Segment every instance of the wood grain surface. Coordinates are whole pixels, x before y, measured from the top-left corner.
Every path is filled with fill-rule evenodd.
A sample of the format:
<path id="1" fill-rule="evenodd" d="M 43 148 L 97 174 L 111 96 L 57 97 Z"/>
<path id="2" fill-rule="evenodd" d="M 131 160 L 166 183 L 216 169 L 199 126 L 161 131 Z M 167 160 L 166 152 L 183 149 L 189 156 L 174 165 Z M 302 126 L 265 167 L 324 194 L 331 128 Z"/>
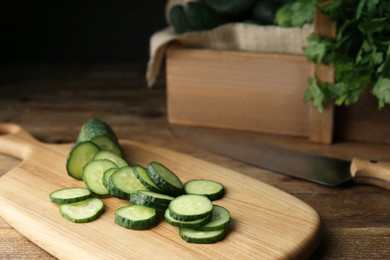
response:
<path id="1" fill-rule="evenodd" d="M 110 123 L 120 138 L 133 140 L 175 150 L 222 166 L 237 171 L 287 192 L 307 203 L 320 214 L 322 225 L 322 242 L 311 259 L 388 259 L 390 252 L 390 204 L 388 191 L 375 187 L 360 185 L 347 185 L 336 188 L 326 187 L 278 174 L 215 154 L 187 143 L 175 137 L 170 130 L 166 115 L 165 78 L 160 78 L 158 85 L 152 89 L 147 88 L 144 78 L 145 64 L 117 63 L 106 64 L 102 63 L 86 64 L 77 63 L 61 64 L 23 64 L 0 64 L 0 121 L 17 123 L 24 126 L 28 131 L 42 142 L 58 144 L 72 142 L 76 139 L 80 124 L 89 118 L 98 116 Z M 282 138 L 274 136 L 273 141 L 300 150 L 314 151 L 342 158 L 349 158 L 357 155 L 379 159 L 389 158 L 388 145 L 349 142 L 337 142 L 330 146 L 309 144 L 303 140 L 295 138 Z M 0 259 L 56 259 L 23 236 L 0 217 Z M 20 160 L 0 154 L 0 174 L 4 174 L 19 164 Z M 370 127 L 364 127 L 365 131 L 369 131 Z M 248 133 L 248 138 L 257 138 L 252 136 Z"/>
<path id="2" fill-rule="evenodd" d="M 307 137 L 311 135 L 310 126 L 309 104 L 304 102 L 303 98 L 310 72 L 310 65 L 303 55 L 294 55 L 232 51 L 226 51 L 184 48 L 179 46 L 174 46 L 167 49 L 167 67 L 168 119 L 170 123 L 197 126 L 215 127 L 229 129 L 248 130 L 260 132 Z M 323 114 L 319 114 L 316 120 L 321 118 Z"/>
<path id="3" fill-rule="evenodd" d="M 232 217 L 232 225 L 228 236 L 222 241 L 213 245 L 193 245 L 182 240 L 178 234 L 178 229 L 163 221 L 153 228 L 144 232 L 123 229 L 114 223 L 115 210 L 131 203 L 112 197 L 102 198 L 106 211 L 98 220 L 85 224 L 75 224 L 65 219 L 59 214 L 58 205 L 51 203 L 48 196 L 53 191 L 68 187 L 85 187 L 84 182 L 74 179 L 67 175 L 65 167 L 66 159 L 72 144 L 45 144 L 37 141 L 26 131 L 18 125 L 8 124 L 0 124 L 0 152 L 19 158 L 23 162 L 0 178 L 0 215 L 15 228 L 35 243 L 58 258 L 65 259 L 130 259 L 161 259 L 161 254 L 168 259 L 225 259 L 245 256 L 251 258 L 258 257 L 262 259 L 306 259 L 314 252 L 320 241 L 320 220 L 317 212 L 302 201 L 284 192 L 239 173 L 193 157 L 154 146 L 127 140 L 120 141 L 126 160 L 132 165 L 142 165 L 146 167 L 149 162 L 158 161 L 173 170 L 184 183 L 192 179 L 212 179 L 225 185 L 226 193 L 223 199 L 213 202 L 228 209 Z M 132 240 L 133 246 L 128 244 Z"/>

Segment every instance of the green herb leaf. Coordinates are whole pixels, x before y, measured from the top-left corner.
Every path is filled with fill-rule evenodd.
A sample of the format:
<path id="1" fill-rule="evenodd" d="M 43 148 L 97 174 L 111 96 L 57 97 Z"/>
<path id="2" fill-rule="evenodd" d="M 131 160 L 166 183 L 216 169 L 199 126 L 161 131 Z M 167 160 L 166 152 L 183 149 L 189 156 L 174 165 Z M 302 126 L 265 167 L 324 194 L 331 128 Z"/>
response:
<path id="1" fill-rule="evenodd" d="M 320 112 L 323 112 L 324 108 L 324 104 L 326 103 L 327 99 L 325 94 L 321 88 L 318 84 L 317 80 L 314 78 L 309 78 L 308 82 L 309 86 L 306 91 L 304 97 L 305 101 L 312 101 L 313 106 Z"/>
<path id="2" fill-rule="evenodd" d="M 293 11 L 291 17 L 291 25 L 294 27 L 301 27 L 305 24 L 313 22 L 316 6 L 314 2 L 310 0 L 303 0 L 295 2 L 294 2 L 291 8 Z"/>
<path id="3" fill-rule="evenodd" d="M 329 15 L 337 23 L 337 31 L 335 39 L 324 38 L 312 34 L 308 39 L 308 46 L 304 48 L 304 53 L 309 61 L 315 62 L 316 66 L 320 64 L 334 64 L 335 74 L 335 84 L 331 84 L 320 81 L 318 78 L 310 79 L 308 88 L 304 99 L 312 101 L 314 106 L 319 110 L 323 109 L 322 105 L 331 98 L 336 105 L 348 105 L 358 101 L 360 95 L 367 90 L 370 86 L 374 86 L 371 93 L 378 98 L 380 108 L 390 103 L 390 14 L 390 1 L 376 0 L 334 0 L 321 3 L 320 10 Z"/>
<path id="4" fill-rule="evenodd" d="M 327 64 L 331 62 L 332 60 L 332 51 L 334 47 L 334 43 L 331 39 L 327 38 L 323 38 L 315 34 L 311 34 L 308 39 L 308 46 L 303 48 L 304 53 L 309 61 L 312 61 L 318 64 L 323 63 Z"/>
<path id="5" fill-rule="evenodd" d="M 377 97 L 378 99 L 378 106 L 380 109 L 384 107 L 385 104 L 390 104 L 390 79 L 388 78 L 379 78 L 375 85 L 374 86 L 372 91 L 373 95 Z"/>
<path id="6" fill-rule="evenodd" d="M 297 1 L 290 2 L 286 4 L 279 8 L 275 15 L 275 20 L 277 25 L 289 27 L 301 27 L 306 24 L 311 24 L 314 19 L 314 15 L 316 8 L 317 4 L 317 0 L 295 0 Z"/>

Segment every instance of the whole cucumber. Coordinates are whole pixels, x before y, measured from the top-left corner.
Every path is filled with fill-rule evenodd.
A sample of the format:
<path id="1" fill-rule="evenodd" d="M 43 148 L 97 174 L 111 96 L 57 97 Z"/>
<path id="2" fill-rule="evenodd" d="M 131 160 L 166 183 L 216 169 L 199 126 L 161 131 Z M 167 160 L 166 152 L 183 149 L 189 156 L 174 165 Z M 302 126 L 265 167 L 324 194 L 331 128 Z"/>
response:
<path id="1" fill-rule="evenodd" d="M 179 34 L 192 31 L 192 27 L 189 22 L 186 13 L 185 15 L 184 6 L 182 5 L 176 5 L 171 8 L 170 13 L 170 18 L 172 25 L 175 30 L 175 32 Z"/>
<path id="2" fill-rule="evenodd" d="M 122 156 L 122 151 L 120 146 L 116 135 L 112 129 L 108 124 L 103 121 L 99 119 L 94 118 L 89 120 L 85 123 L 82 126 L 77 139 L 77 142 L 90 141 L 98 145 L 101 150 L 107 150 L 113 152 L 119 156 Z"/>
<path id="3" fill-rule="evenodd" d="M 256 2 L 256 0 L 205 0 L 205 3 L 210 6 L 216 11 L 219 13 L 227 16 L 234 19 L 241 18 L 251 10 Z"/>
<path id="4" fill-rule="evenodd" d="M 252 12 L 253 16 L 253 19 L 260 23 L 261 24 L 265 25 L 269 25 L 274 24 L 275 16 L 275 15 L 277 11 L 283 4 L 283 3 L 278 1 L 272 0 L 258 0 L 256 4 L 255 4 Z"/>
<path id="5" fill-rule="evenodd" d="M 194 31 L 207 30 L 223 24 L 227 22 L 227 19 L 203 2 L 190 2 L 185 5 L 184 10 L 186 14 L 189 23 Z"/>

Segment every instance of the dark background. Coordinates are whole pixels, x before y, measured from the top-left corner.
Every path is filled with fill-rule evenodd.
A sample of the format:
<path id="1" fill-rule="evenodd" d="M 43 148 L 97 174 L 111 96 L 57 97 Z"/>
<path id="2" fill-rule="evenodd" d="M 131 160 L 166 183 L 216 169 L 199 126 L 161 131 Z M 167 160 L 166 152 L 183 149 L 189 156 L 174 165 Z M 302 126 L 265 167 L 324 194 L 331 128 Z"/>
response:
<path id="1" fill-rule="evenodd" d="M 129 60 L 144 61 L 148 60 L 149 44 L 149 38 L 155 32 L 167 26 L 165 21 L 164 12 L 166 0 L 53 0 L 49 1 L 31 0 L 0 0 L 0 61 L 7 61 L 116 61 L 125 61 Z"/>

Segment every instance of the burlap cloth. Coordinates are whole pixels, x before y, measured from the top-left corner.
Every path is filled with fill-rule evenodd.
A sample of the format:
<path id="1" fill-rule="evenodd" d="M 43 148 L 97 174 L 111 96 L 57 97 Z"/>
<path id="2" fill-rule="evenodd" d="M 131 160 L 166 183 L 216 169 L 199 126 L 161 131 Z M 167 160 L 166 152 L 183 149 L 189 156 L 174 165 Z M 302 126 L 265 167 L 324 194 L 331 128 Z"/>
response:
<path id="1" fill-rule="evenodd" d="M 307 45 L 307 38 L 313 31 L 313 26 L 309 25 L 299 28 L 286 28 L 275 26 L 262 26 L 245 23 L 228 23 L 210 30 L 186 33 L 180 35 L 176 34 L 171 26 L 164 29 L 153 34 L 150 39 L 150 53 L 146 75 L 147 82 L 149 86 L 153 86 L 160 71 L 167 45 L 172 42 L 177 42 L 186 47 L 193 48 L 202 48 L 220 50 L 245 51 L 252 52 L 277 53 L 288 54 L 303 54 L 303 47 Z M 167 3 L 166 13 L 169 13 L 169 9 L 172 5 L 186 0 L 172 0 Z M 170 24 L 169 19 L 167 15 L 167 23 Z"/>

